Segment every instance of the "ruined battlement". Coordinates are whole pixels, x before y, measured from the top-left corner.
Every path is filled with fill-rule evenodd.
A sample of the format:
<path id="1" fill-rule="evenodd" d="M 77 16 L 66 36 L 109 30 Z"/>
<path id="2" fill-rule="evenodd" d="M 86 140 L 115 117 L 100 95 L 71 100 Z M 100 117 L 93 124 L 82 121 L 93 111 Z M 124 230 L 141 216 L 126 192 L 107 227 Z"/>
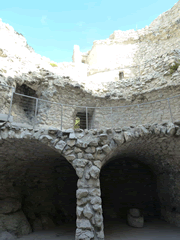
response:
<path id="1" fill-rule="evenodd" d="M 176 110 L 178 106 L 178 97 L 170 101 L 173 117 L 170 116 L 170 108 L 164 100 L 180 94 L 180 82 L 179 84 L 180 70 L 179 64 L 180 58 L 180 33 L 179 22 L 180 0 L 172 9 L 162 14 L 147 27 L 138 31 L 131 30 L 124 32 L 119 30 L 114 32 L 108 39 L 95 41 L 91 50 L 85 53 L 81 53 L 78 45 L 74 47 L 73 62 L 69 63 L 57 63 L 57 67 L 52 67 L 50 59 L 45 58 L 36 53 L 28 47 L 26 39 L 7 24 L 0 22 L 0 32 L 3 37 L 0 41 L 0 73 L 0 83 L 15 88 L 17 93 L 23 94 L 38 100 L 37 113 L 38 121 L 41 126 L 46 125 L 57 126 L 62 124 L 65 129 L 69 128 L 73 128 L 76 116 L 80 114 L 85 120 L 88 114 L 88 128 L 105 128 L 119 124 L 120 126 L 129 125 L 138 125 L 140 120 L 142 124 L 150 122 L 160 123 L 164 121 L 176 120 L 179 116 Z M 23 121 L 32 125 L 36 106 L 36 100 L 32 103 L 29 98 L 23 96 L 19 97 L 14 94 L 12 105 L 12 114 L 16 122 Z M 2 110 L 3 114 L 8 114 L 10 107 L 11 92 L 8 91 L 1 95 L 2 99 Z M 35 109 L 29 113 L 23 110 L 25 106 Z M 63 120 L 61 118 L 61 111 L 58 107 L 57 103 L 62 106 Z M 56 123 L 51 117 L 54 113 L 57 119 Z M 51 101 L 51 108 L 49 103 L 42 101 Z M 9 38 L 9 42 L 4 40 Z M 174 70 L 173 66 L 178 66 Z M 157 100 L 161 102 L 156 103 Z M 148 102 L 155 102 L 152 104 Z"/>
<path id="2" fill-rule="evenodd" d="M 80 53 L 81 55 L 81 61 L 88 65 L 88 69 L 87 73 L 89 81 L 94 81 L 98 79 L 103 78 L 103 82 L 107 77 L 110 81 L 115 81 L 119 80 L 118 72 L 124 72 L 124 79 L 134 78 L 139 75 L 138 68 L 141 67 L 141 71 L 144 71 L 147 63 L 151 63 L 153 65 L 154 58 L 160 58 L 161 56 L 180 48 L 180 32 L 179 28 L 180 20 L 180 2 L 177 2 L 171 9 L 166 12 L 162 14 L 149 25 L 142 29 L 136 31 L 132 30 L 124 31 L 118 30 L 111 34 L 110 37 L 104 40 L 98 40 L 94 41 L 92 48 L 89 52 L 84 55 Z M 158 64 L 163 66 L 163 62 L 160 60 Z"/>
<path id="3" fill-rule="evenodd" d="M 51 60 L 41 56 L 28 47 L 26 39 L 22 35 L 15 32 L 13 28 L 1 21 L 0 26 L 0 33 L 2 37 L 0 41 L 0 74 L 0 82 L 14 87 L 25 84 L 36 91 L 38 90 L 37 95 L 51 101 L 72 104 L 78 97 L 74 96 L 70 100 L 68 92 L 72 89 L 78 85 L 81 91 L 90 101 L 78 99 L 78 105 L 83 105 L 91 102 L 90 106 L 119 106 L 143 102 L 136 99 L 147 99 L 144 101 L 152 101 L 168 97 L 179 94 L 179 75 L 180 69 L 176 69 L 172 74 L 170 68 L 180 60 L 180 45 L 179 10 L 180 0 L 171 9 L 161 15 L 151 23 L 149 27 L 137 31 L 129 30 L 124 32 L 119 30 L 114 32 L 108 39 L 95 41 L 91 50 L 85 53 L 81 53 L 79 47 L 77 46 L 73 56 L 73 62 L 67 62 L 57 63 L 57 67 L 50 66 Z M 62 93 L 59 97 L 49 93 L 50 91 Z M 41 86 L 40 90 L 38 86 Z"/>

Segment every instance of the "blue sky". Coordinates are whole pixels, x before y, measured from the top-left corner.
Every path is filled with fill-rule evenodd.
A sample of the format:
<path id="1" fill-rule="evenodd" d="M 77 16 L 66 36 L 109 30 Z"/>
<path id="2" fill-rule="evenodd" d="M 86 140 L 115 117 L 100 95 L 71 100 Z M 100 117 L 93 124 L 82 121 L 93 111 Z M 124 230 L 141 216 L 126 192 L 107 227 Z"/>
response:
<path id="1" fill-rule="evenodd" d="M 148 25 L 158 16 L 172 7 L 178 1 L 174 0 L 131 0 L 127 1 L 109 0 L 99 0 L 95 1 L 77 0 L 78 1 L 70 0 L 57 0 L 51 1 L 43 0 L 33 0 L 29 1 L 19 0 L 10 0 L 6 1 L 2 1 L 0 7 L 0 17 L 2 21 L 9 24 L 18 32 L 24 35 L 27 40 L 27 43 L 38 53 L 49 58 L 53 61 L 58 62 L 68 62 L 72 61 L 73 47 L 75 44 L 80 46 L 81 51 L 85 52 L 91 49 L 94 40 L 106 39 L 116 30 L 123 30 L 136 29 L 136 24 L 139 29 Z"/>

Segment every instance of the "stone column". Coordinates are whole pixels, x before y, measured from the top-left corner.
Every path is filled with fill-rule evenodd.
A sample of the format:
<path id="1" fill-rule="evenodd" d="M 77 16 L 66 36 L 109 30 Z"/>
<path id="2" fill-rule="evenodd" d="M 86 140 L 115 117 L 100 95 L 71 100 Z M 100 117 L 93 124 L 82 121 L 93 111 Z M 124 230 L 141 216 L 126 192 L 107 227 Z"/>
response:
<path id="1" fill-rule="evenodd" d="M 73 63 L 78 64 L 80 64 L 82 60 L 81 52 L 80 51 L 80 47 L 78 45 L 74 45 L 73 56 L 72 57 Z"/>
<path id="2" fill-rule="evenodd" d="M 104 234 L 103 223 L 101 199 L 100 184 L 99 177 L 100 169 L 100 165 L 98 168 L 98 161 L 95 161 L 95 163 L 85 159 L 77 159 L 73 161 L 73 165 L 79 178 L 77 185 L 78 187 L 76 195 L 77 197 L 77 220 L 76 240 L 104 240 Z"/>

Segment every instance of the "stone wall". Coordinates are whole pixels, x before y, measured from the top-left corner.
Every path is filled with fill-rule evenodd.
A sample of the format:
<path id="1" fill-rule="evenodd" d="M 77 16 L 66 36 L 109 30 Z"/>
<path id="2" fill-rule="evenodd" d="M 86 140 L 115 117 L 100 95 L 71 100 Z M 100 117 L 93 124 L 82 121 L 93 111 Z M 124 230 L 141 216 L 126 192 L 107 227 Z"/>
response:
<path id="1" fill-rule="evenodd" d="M 76 196 L 77 198 L 77 206 L 76 211 L 77 219 L 76 240 L 104 239 L 102 205 L 99 176 L 101 168 L 110 161 L 124 161 L 124 164 L 128 166 L 129 158 L 135 164 L 139 163 L 147 166 L 157 178 L 157 189 L 158 197 L 162 211 L 161 217 L 165 218 L 166 220 L 179 226 L 179 199 L 178 195 L 179 177 L 179 138 L 180 134 L 179 121 L 176 125 L 171 123 L 160 125 L 157 124 L 140 126 L 135 128 L 132 127 L 120 129 L 92 130 L 74 130 L 60 131 L 56 128 L 42 129 L 37 130 L 22 128 L 8 123 L 2 124 L 0 134 L 1 138 L 0 142 L 2 159 L 1 164 L 1 203 L 3 211 L 1 220 L 4 216 L 7 210 L 12 220 L 16 222 L 12 228 L 9 224 L 8 218 L 4 220 L 6 224 L 0 229 L 11 231 L 18 235 L 29 233 L 32 227 L 37 230 L 42 223 L 47 224 L 47 227 L 51 227 L 63 220 L 64 215 L 72 219 L 73 216 L 68 215 L 69 211 L 66 207 L 66 203 L 75 202 L 73 196 L 62 183 L 64 178 L 70 186 L 74 186 L 75 176 L 70 169 L 68 164 L 65 163 L 64 158 L 73 166 L 78 177 Z M 52 186 L 48 193 L 47 201 L 43 202 L 41 197 L 36 194 L 37 187 L 43 197 L 48 186 Z M 139 201 L 137 201 L 138 206 L 145 210 L 145 206 Z M 41 168 L 43 167 L 45 174 L 38 175 Z M 19 221 L 23 220 L 24 226 L 19 227 Z M 112 210 L 108 208 L 104 211 L 113 214 Z M 58 215 L 60 219 L 56 219 L 56 211 L 61 212 Z M 59 203 L 51 202 L 59 198 Z M 41 213 L 41 209 L 46 209 L 46 213 Z M 65 174 L 62 173 L 61 168 L 65 167 L 64 170 Z M 148 208 L 150 208 L 150 202 L 147 202 Z M 23 207 L 23 214 L 21 211 L 21 203 Z M 15 203 L 11 201 L 16 198 Z M 152 195 L 155 190 L 152 188 Z M 70 200 L 66 196 L 71 196 Z"/>
<path id="2" fill-rule="evenodd" d="M 68 222 L 73 221 L 75 228 L 76 210 L 76 193 L 77 177 L 71 165 L 60 155 L 45 145 L 33 140 L 25 139 L 24 140 L 20 139 L 15 141 L 12 139 L 7 141 L 1 141 L 1 145 L 0 149 L 1 153 L 1 187 L 0 204 L 1 208 L 0 225 L 0 230 L 3 231 L 7 230 L 18 236 L 27 234 L 33 231 L 50 229 Z"/>
<path id="3" fill-rule="evenodd" d="M 80 105 L 85 101 L 86 101 L 96 106 L 89 107 L 78 107 L 75 105 L 66 105 L 67 103 L 68 93 L 66 89 L 61 92 L 62 95 L 52 96 L 57 102 L 50 102 L 44 99 L 30 97 L 37 96 L 38 92 L 28 88 L 35 93 L 30 96 L 21 96 L 15 93 L 13 99 L 11 113 L 14 122 L 18 123 L 27 124 L 31 126 L 44 127 L 52 126 L 65 129 L 74 128 L 75 120 L 77 113 L 81 113 L 82 121 L 86 122 L 86 110 L 88 115 L 88 129 L 97 129 L 113 127 L 120 127 L 133 125 L 136 126 L 140 124 L 153 123 L 161 123 L 169 121 L 175 121 L 179 119 L 179 96 L 173 98 L 156 101 L 156 92 L 149 94 L 150 100 L 155 100 L 155 102 L 148 103 L 145 94 L 135 100 L 136 104 L 124 106 L 117 106 L 115 101 L 108 101 L 104 99 L 101 101 L 100 106 L 105 105 L 104 107 L 98 107 L 95 101 L 92 96 L 85 94 L 80 90 L 73 89 L 70 91 L 79 92 L 79 94 L 75 94 L 70 97 L 76 101 L 76 103 Z M 10 109 L 10 105 L 12 93 L 12 88 L 2 88 L 1 94 L 2 102 L 1 114 L 8 114 Z M 166 90 L 162 89 L 163 94 L 160 92 L 159 96 L 164 97 L 168 97 L 173 88 Z M 178 88 L 174 86 L 174 91 L 179 91 Z M 58 90 L 54 85 L 54 91 Z M 35 112 L 37 109 L 36 118 L 35 117 Z M 59 103 L 64 103 L 63 105 Z"/>
<path id="4" fill-rule="evenodd" d="M 89 65 L 81 63 L 58 63 L 56 67 L 52 67 L 49 60 L 41 57 L 28 47 L 24 37 L 16 32 L 8 24 L 0 23 L 0 29 L 2 36 L 10 38 L 9 46 L 3 37 L 1 40 L 2 44 L 0 56 L 1 67 L 0 82 L 7 85 L 17 88 L 24 85 L 35 91 L 35 96 L 39 98 L 37 108 L 37 119 L 35 119 L 36 100 L 24 97 L 15 97 L 13 101 L 12 114 L 14 121 L 42 127 L 54 126 L 65 129 L 72 128 L 75 122 L 75 118 L 79 108 L 78 106 L 83 106 L 81 113 L 86 114 L 86 107 L 89 107 L 91 119 L 88 125 L 91 128 L 102 128 L 141 124 L 148 123 L 160 123 L 171 119 L 169 107 L 167 101 L 146 105 L 123 107 L 127 105 L 139 104 L 171 97 L 180 94 L 179 78 L 180 72 L 180 67 L 171 72 L 171 67 L 180 60 L 179 41 L 179 1 L 173 8 L 160 16 L 148 27 L 144 29 L 136 31 L 131 30 L 126 32 L 116 31 L 106 40 L 100 40 L 95 42 L 93 48 L 97 48 L 98 56 L 97 65 Z M 11 91 L 0 88 L 0 96 L 2 104 L 1 109 L 1 113 L 8 114 L 11 97 Z M 179 119 L 178 108 L 178 97 L 170 101 L 172 110 L 173 120 Z M 92 54 L 92 61 L 96 55 L 92 50 L 81 56 L 88 59 Z M 123 59 L 129 61 L 124 71 L 119 60 Z M 16 42 L 17 48 L 11 52 L 11 39 Z M 109 50 L 112 55 L 113 63 L 105 55 L 109 55 Z M 119 79 L 119 73 L 124 72 L 124 78 Z M 25 56 L 17 53 L 28 52 Z M 122 48 L 127 50 L 122 55 Z M 106 64 L 102 64 L 101 59 L 102 57 Z M 100 108 L 98 107 L 107 107 L 107 109 Z M 100 54 L 102 49 L 104 55 Z M 111 109 L 116 106 L 121 107 Z M 140 67 L 136 66 L 140 63 Z"/>
<path id="5" fill-rule="evenodd" d="M 154 65 L 153 59 L 161 56 L 175 49 L 180 49 L 179 33 L 179 8 L 180 2 L 178 1 L 173 8 L 166 12 L 162 14 L 156 19 L 148 26 L 140 30 L 134 31 L 135 30 L 121 31 L 119 30 L 114 32 L 108 39 L 102 40 L 94 41 L 92 49 L 89 51 L 86 63 L 89 65 L 88 74 L 89 75 L 95 74 L 101 72 L 106 72 L 108 77 L 112 80 L 116 80 L 113 74 L 112 70 L 118 69 L 120 70 L 124 68 L 126 78 L 131 77 L 135 77 L 135 75 L 139 74 L 137 65 L 140 65 L 141 71 L 144 71 L 147 63 Z M 126 72 L 129 67 L 130 73 L 126 73 Z M 134 65 L 136 69 L 131 69 Z M 111 75 L 109 72 L 106 71 L 111 71 Z"/>
<path id="6" fill-rule="evenodd" d="M 140 104 L 115 107 L 91 107 L 78 107 L 74 105 L 63 105 L 56 103 L 46 101 L 39 99 L 38 100 L 26 97 L 23 97 L 15 94 L 13 99 L 12 110 L 11 114 L 14 122 L 27 124 L 31 126 L 41 127 L 45 127 L 52 126 L 64 129 L 74 128 L 76 116 L 80 113 L 80 121 L 84 122 L 86 127 L 86 116 L 88 116 L 88 129 L 105 129 L 111 127 L 115 128 L 117 127 L 132 126 L 130 125 L 136 126 L 140 124 L 146 124 L 161 123 L 170 121 L 174 121 L 178 120 L 180 116 L 178 111 L 179 107 L 179 96 L 168 100 L 168 99 L 161 100 L 144 104 Z M 37 102 L 37 110 L 36 117 L 35 119 L 36 104 Z M 8 113 L 8 108 L 6 112 Z"/>
<path id="7" fill-rule="evenodd" d="M 160 216 L 160 205 L 157 193 L 157 188 L 156 177 L 150 170 L 147 166 L 139 163 L 135 156 L 131 159 L 125 158 L 120 158 L 117 156 L 112 159 L 102 168 L 100 177 L 103 205 L 103 215 L 105 222 L 115 219 L 125 219 L 126 221 L 128 210 L 131 208 L 136 208 L 141 209 L 142 212 L 146 221 L 149 217 L 156 216 Z"/>
<path id="8" fill-rule="evenodd" d="M 16 88 L 16 84 L 23 84 L 24 81 L 32 86 L 34 82 L 33 88 L 38 88 L 39 81 L 46 83 L 46 91 L 50 91 L 51 85 L 52 79 L 60 86 L 71 84 L 75 86 L 79 82 L 83 85 L 79 87 L 94 96 L 92 98 L 105 97 L 117 100 L 115 105 L 122 104 L 120 100 L 129 98 L 135 93 L 139 95 L 148 91 L 151 91 L 156 88 L 164 88 L 175 82 L 178 77 L 179 73 L 169 74 L 170 66 L 180 59 L 179 46 L 179 1 L 174 7 L 154 20 L 150 26 L 137 31 L 131 30 L 126 32 L 116 31 L 111 35 L 109 39 L 95 41 L 92 50 L 82 55 L 83 61 L 87 58 L 87 64 L 77 63 L 57 63 L 57 67 L 52 67 L 50 59 L 44 58 L 37 54 L 27 45 L 27 41 L 22 35 L 15 32 L 13 28 L 1 21 L 0 25 L 0 29 L 2 37 L 0 43 L 1 48 L 0 53 L 1 70 L 0 81 Z M 119 79 L 119 72 L 124 72 L 124 79 Z M 74 102 L 68 97 L 68 103 Z M 55 101 L 51 95 L 51 100 Z M 46 72 L 49 72 L 47 77 Z M 95 102 L 100 100 L 95 99 Z"/>
<path id="9" fill-rule="evenodd" d="M 64 221 L 74 220 L 72 213 L 76 204 L 76 240 L 104 240 L 102 200 L 100 185 L 100 172 L 103 166 L 111 161 L 118 161 L 118 171 L 121 160 L 126 165 L 132 160 L 134 164 L 145 165 L 146 172 L 150 179 L 150 172 L 156 176 L 156 181 L 151 181 L 152 193 L 147 196 L 152 199 L 155 189 L 152 184 L 157 184 L 158 200 L 152 201 L 158 207 L 158 214 L 167 221 L 180 227 L 179 206 L 179 150 L 180 122 L 175 120 L 179 119 L 179 97 L 148 104 L 148 102 L 167 98 L 180 94 L 179 80 L 180 68 L 170 71 L 171 66 L 180 60 L 179 43 L 179 1 L 173 8 L 156 19 L 150 26 L 138 31 L 114 32 L 109 39 L 95 42 L 91 51 L 81 55 L 83 61 L 90 65 L 79 63 L 61 63 L 53 68 L 50 64 L 50 60 L 37 55 L 28 45 L 24 37 L 7 24 L 0 23 L 0 31 L 4 37 L 0 39 L 0 61 L 1 65 L 0 82 L 16 88 L 16 92 L 30 95 L 31 98 L 15 94 L 13 99 L 11 113 L 13 117 L 13 123 L 0 123 L 1 186 L 0 203 L 1 208 L 0 225 L 0 230 L 7 230 L 17 235 L 28 234 L 33 230 L 50 228 L 60 224 Z M 8 114 L 11 100 L 11 89 L 0 87 L 0 113 Z M 73 129 L 77 112 L 85 115 L 89 113 L 88 125 L 91 130 Z M 107 199 L 105 199 L 104 212 L 113 215 L 113 210 L 109 209 Z M 125 67 L 125 78 L 118 80 L 119 73 Z M 137 201 L 138 207 L 144 210 L 145 206 Z M 147 202 L 148 208 L 152 208 L 152 203 Z M 41 168 L 46 174 L 40 175 Z M 130 68 L 140 63 L 140 67 Z M 114 197 L 109 191 L 112 202 Z M 19 123 L 27 125 L 19 127 Z M 9 38 L 9 43 L 3 40 Z M 128 193 L 125 185 L 125 195 Z M 38 114 L 35 119 L 35 110 Z M 68 191 L 73 188 L 73 193 Z M 129 202 L 128 208 L 133 202 Z M 124 215 L 124 209 L 120 214 Z M 108 54 L 112 59 L 107 58 Z M 77 191 L 75 185 L 77 181 Z"/>

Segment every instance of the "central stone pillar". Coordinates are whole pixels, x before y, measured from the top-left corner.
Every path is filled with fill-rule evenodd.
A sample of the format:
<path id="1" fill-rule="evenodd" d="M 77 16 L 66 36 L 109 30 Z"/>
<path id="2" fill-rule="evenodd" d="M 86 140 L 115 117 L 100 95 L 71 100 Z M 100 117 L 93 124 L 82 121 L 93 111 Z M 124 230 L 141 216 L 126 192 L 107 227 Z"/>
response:
<path id="1" fill-rule="evenodd" d="M 95 163 L 85 159 L 76 159 L 73 163 L 74 166 L 79 179 L 77 184 L 78 188 L 76 193 L 77 199 L 77 219 L 76 223 L 77 227 L 76 234 L 76 240 L 104 240 L 104 234 L 103 223 L 101 199 L 100 184 L 99 177 L 100 169 L 98 166 L 98 161 L 95 161 Z"/>

